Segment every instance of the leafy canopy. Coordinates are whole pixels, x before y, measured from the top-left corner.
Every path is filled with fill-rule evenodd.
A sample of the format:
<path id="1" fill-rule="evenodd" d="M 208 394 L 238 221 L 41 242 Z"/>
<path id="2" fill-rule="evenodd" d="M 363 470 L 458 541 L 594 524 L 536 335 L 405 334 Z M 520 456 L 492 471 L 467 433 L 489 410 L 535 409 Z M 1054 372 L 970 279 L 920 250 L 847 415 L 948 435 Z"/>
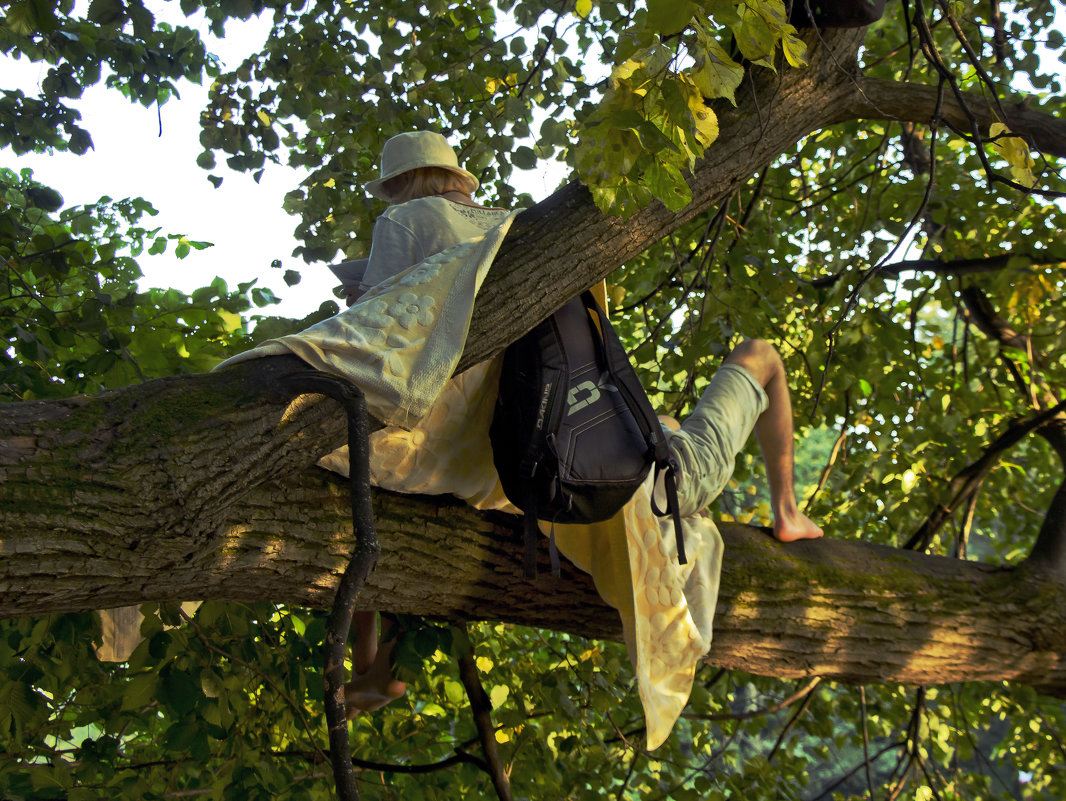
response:
<path id="1" fill-rule="evenodd" d="M 799 481 L 810 511 L 832 534 L 900 546 L 912 540 L 936 553 L 1011 565 L 1029 551 L 1062 473 L 1053 445 L 1033 434 L 1002 450 L 996 436 L 1062 399 L 1066 380 L 1066 318 L 1061 163 L 1010 128 L 1003 108 L 1014 103 L 1061 118 L 1063 87 L 1062 3 L 1042 1 L 1009 8 L 977 1 L 895 4 L 867 31 L 859 61 L 864 76 L 999 99 L 997 121 L 982 131 L 911 122 L 853 121 L 818 130 L 763 169 L 711 213 L 683 227 L 612 278 L 615 315 L 657 400 L 680 415 L 691 406 L 716 363 L 741 333 L 774 340 L 787 361 L 799 423 Z M 36 96 L 0 89 L 0 144 L 8 153 L 89 148 L 92 134 L 78 123 L 82 89 L 102 81 L 144 106 L 170 102 L 184 81 L 212 81 L 198 161 L 218 185 L 226 169 L 257 172 L 283 162 L 311 170 L 286 198 L 307 261 L 364 254 L 377 207 L 362 190 L 386 138 L 401 131 L 430 126 L 447 133 L 494 203 L 518 205 L 517 172 L 560 159 L 590 188 L 599 207 L 622 214 L 655 199 L 676 210 L 690 200 L 689 172 L 696 158 L 714 155 L 719 120 L 758 75 L 804 68 L 806 46 L 779 0 L 623 3 L 411 0 L 287 3 L 182 1 L 181 10 L 206 22 L 171 27 L 138 0 L 93 0 L 86 13 L 69 1 L 18 0 L 0 21 L 0 51 L 48 66 Z M 795 690 L 770 679 L 702 669 L 690 709 L 727 719 L 682 721 L 676 736 L 654 755 L 638 751 L 640 714 L 621 648 L 549 632 L 479 624 L 469 634 L 517 796 L 535 798 L 806 798 L 904 794 L 919 798 L 1049 798 L 1066 796 L 1061 760 L 1066 717 L 1061 703 L 1016 686 L 970 685 L 928 688 L 814 686 L 791 706 L 775 707 Z M 0 628 L 0 792 L 9 797 L 325 797 L 332 780 L 321 753 L 320 615 L 264 605 L 204 605 L 191 620 L 168 605 L 145 608 L 144 641 L 127 665 L 100 664 L 90 648 L 98 626 L 91 615 L 5 621 Z M 53 398 L 206 367 L 250 343 L 245 313 L 272 300 L 254 287 L 214 284 L 190 295 L 135 287 L 144 250 L 182 254 L 202 243 L 151 227 L 149 202 L 120 199 L 72 209 L 24 170 L 0 170 L 0 262 L 4 276 L 2 384 L 6 399 Z M 408 699 L 355 724 L 354 753 L 384 765 L 362 773 L 366 798 L 444 799 L 490 792 L 476 761 L 476 735 L 453 663 L 463 632 L 409 620 L 399 662 L 412 683 Z M 233 70 L 216 63 L 199 39 L 198 24 L 218 32 L 255 13 L 274 22 L 264 45 Z M 746 453 L 715 514 L 758 523 L 769 520 L 754 453 Z M 436 762 L 442 770 L 406 775 L 404 766 Z M 256 336 L 285 329 L 282 321 L 261 321 Z"/>

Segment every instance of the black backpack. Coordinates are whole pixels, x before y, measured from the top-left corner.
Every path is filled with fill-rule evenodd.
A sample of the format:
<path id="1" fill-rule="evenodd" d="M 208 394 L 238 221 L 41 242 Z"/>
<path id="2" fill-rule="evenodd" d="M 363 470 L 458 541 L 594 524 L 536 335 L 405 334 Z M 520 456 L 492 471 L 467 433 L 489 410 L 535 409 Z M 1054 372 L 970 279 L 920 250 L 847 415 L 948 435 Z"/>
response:
<path id="1" fill-rule="evenodd" d="M 670 456 L 663 430 L 621 343 L 593 296 L 586 290 L 510 346 L 505 353 L 495 413 L 490 430 L 495 465 L 507 498 L 525 513 L 525 575 L 536 576 L 537 519 L 561 523 L 592 523 L 609 519 L 621 509 L 645 479 L 651 466 L 666 473 L 667 511 L 673 514 L 679 562 L 686 562 L 675 484 L 677 465 Z M 553 576 L 560 573 L 553 527 L 549 543 Z"/>

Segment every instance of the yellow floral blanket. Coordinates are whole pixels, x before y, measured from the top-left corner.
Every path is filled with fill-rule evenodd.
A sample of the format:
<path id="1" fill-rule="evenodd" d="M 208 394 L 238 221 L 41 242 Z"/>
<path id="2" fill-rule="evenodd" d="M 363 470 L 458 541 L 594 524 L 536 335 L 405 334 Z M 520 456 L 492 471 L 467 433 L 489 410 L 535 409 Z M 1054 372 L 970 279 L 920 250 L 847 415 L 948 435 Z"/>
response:
<path id="1" fill-rule="evenodd" d="M 488 431 L 495 401 L 499 360 L 482 363 L 454 378 L 450 377 L 465 344 L 474 298 L 514 216 L 482 237 L 453 247 L 402 272 L 373 289 L 351 308 L 299 334 L 283 337 L 226 361 L 224 365 L 271 354 L 294 353 L 312 366 L 349 379 L 366 392 L 370 414 L 391 424 L 371 436 L 371 472 L 374 485 L 397 492 L 456 495 L 478 508 L 517 511 L 504 496 L 494 469 Z M 672 522 L 651 512 L 652 479 L 651 475 L 617 517 L 597 525 L 556 525 L 556 540 L 561 553 L 592 576 L 599 593 L 621 616 L 625 642 L 633 663 L 647 723 L 647 746 L 657 748 L 667 737 L 686 704 L 697 664 L 709 649 L 721 567 L 722 539 L 708 517 L 694 516 L 683 519 L 688 564 L 678 564 Z M 322 459 L 321 466 L 345 475 L 349 467 L 345 448 Z"/>

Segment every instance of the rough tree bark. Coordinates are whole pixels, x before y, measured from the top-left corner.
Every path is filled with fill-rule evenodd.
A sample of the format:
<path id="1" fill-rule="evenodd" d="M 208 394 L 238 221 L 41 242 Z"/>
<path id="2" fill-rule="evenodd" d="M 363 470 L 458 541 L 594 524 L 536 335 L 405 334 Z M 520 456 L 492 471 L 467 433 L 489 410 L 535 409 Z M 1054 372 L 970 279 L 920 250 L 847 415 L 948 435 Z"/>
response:
<path id="1" fill-rule="evenodd" d="M 352 542 L 345 492 L 312 464 L 344 441 L 344 420 L 333 403 L 316 397 L 278 398 L 277 378 L 294 370 L 294 359 L 274 357 L 215 374 L 161 380 L 93 397 L 0 406 L 0 616 L 107 607 L 149 600 L 206 598 L 327 605 Z M 834 541 L 779 546 L 755 531 L 727 527 L 728 559 L 712 661 L 776 676 L 830 675 L 846 680 L 932 682 L 968 679 L 1018 679 L 1055 693 L 1066 692 L 1066 591 L 1059 577 L 903 553 L 861 543 Z M 752 81 L 736 110 L 720 109 L 721 137 L 694 176 L 694 203 L 677 215 L 655 204 L 624 222 L 598 213 L 583 187 L 568 186 L 520 218 L 481 291 L 461 369 L 497 352 L 560 304 L 688 220 L 724 199 L 753 173 L 816 129 L 860 116 L 927 121 L 936 101 L 927 91 L 893 85 L 893 102 L 879 103 L 879 85 L 861 82 L 853 67 L 861 30 L 812 40 L 811 68 Z M 514 520 L 477 513 L 446 500 L 403 498 L 378 493 L 377 512 L 384 555 L 367 589 L 366 605 L 455 619 L 500 619 L 617 638 L 617 619 L 597 599 L 587 578 L 570 573 L 555 583 L 543 572 L 536 586 L 523 581 Z M 1066 123 L 1040 118 L 1056 143 L 1066 142 Z"/>

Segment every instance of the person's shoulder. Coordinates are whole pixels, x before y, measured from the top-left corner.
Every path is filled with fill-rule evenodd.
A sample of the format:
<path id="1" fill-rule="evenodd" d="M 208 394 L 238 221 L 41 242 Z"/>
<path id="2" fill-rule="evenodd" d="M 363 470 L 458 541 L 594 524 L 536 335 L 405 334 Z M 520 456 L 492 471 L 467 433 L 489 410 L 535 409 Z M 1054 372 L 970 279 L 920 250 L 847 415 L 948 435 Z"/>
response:
<path id="1" fill-rule="evenodd" d="M 508 214 L 505 209 L 493 207 L 470 206 L 448 200 L 439 196 L 429 196 L 415 199 L 389 207 L 382 216 L 391 221 L 406 226 L 412 224 L 426 225 L 437 219 L 445 224 L 461 219 L 482 224 L 494 224 Z"/>
<path id="2" fill-rule="evenodd" d="M 506 216 L 507 212 L 505 209 L 493 207 L 470 206 L 463 204 L 446 201 L 450 207 L 448 211 L 450 214 L 476 222 L 481 223 L 494 223 Z"/>
<path id="3" fill-rule="evenodd" d="M 380 216 L 395 222 L 404 222 L 421 218 L 430 215 L 439 215 L 445 212 L 444 206 L 448 203 L 441 198 L 435 197 L 424 197 L 411 200 L 395 205 L 390 205 Z"/>

